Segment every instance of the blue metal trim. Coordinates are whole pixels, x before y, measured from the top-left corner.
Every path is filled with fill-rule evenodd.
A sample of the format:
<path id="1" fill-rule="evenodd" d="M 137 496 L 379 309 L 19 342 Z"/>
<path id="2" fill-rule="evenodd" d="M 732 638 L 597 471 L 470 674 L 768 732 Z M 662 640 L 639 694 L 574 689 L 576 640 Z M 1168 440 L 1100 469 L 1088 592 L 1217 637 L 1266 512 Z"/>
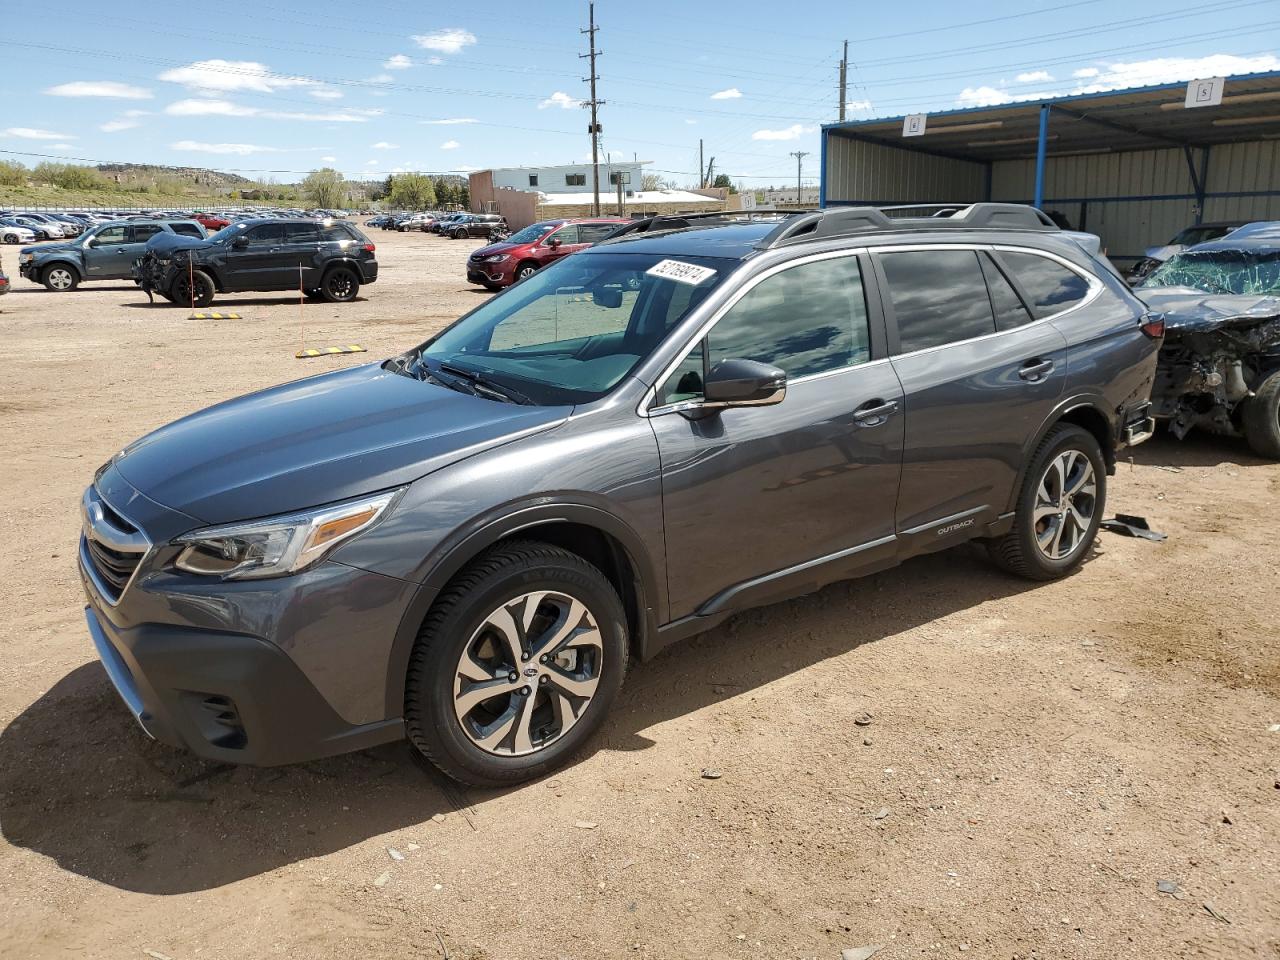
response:
<path id="1" fill-rule="evenodd" d="M 1197 208 L 1195 222 L 1199 225 L 1203 220 L 1204 208 L 1207 195 L 1207 181 L 1210 152 L 1210 146 L 1204 146 L 1201 152 L 1201 161 L 1197 189 Z"/>
<path id="2" fill-rule="evenodd" d="M 819 201 L 818 205 L 820 209 L 825 208 L 826 204 L 826 198 L 828 143 L 829 134 L 824 125 L 820 141 L 820 165 L 819 188 Z"/>
<path id="3" fill-rule="evenodd" d="M 1041 105 L 1067 104 L 1137 93 L 1147 93 L 1165 90 L 1186 90 L 1187 81 L 1119 89 L 1089 94 L 1061 96 L 1038 101 L 1034 100 L 1018 101 L 1004 104 L 935 111 L 928 111 L 929 118 L 956 116 L 969 116 L 1021 106 L 1034 107 L 1037 103 Z M 882 124 L 895 120 L 900 121 L 905 120 L 906 114 L 855 121 L 838 122 L 821 125 L 823 130 L 846 130 L 860 126 Z M 1227 83 L 1246 82 L 1280 78 L 1280 71 L 1268 71 L 1258 73 L 1226 76 Z"/>
<path id="4" fill-rule="evenodd" d="M 1034 198 L 1033 205 L 1038 209 L 1042 209 L 1044 200 L 1044 185 L 1049 119 L 1051 108 L 1048 104 L 1041 104 L 1040 111 L 1035 172 Z"/>

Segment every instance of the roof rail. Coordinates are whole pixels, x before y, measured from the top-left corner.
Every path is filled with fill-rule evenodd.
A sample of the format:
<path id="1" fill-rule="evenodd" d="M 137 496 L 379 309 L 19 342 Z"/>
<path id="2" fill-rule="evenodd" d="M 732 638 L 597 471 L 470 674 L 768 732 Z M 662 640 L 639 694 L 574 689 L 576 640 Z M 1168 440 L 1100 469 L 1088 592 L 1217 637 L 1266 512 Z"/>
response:
<path id="1" fill-rule="evenodd" d="M 636 234 L 663 231 L 670 231 L 725 226 L 752 220 L 774 220 L 787 215 L 777 211 L 761 210 L 725 210 L 698 213 L 662 214 L 639 218 L 620 225 L 603 238 L 600 243 Z"/>
<path id="2" fill-rule="evenodd" d="M 758 249 L 768 249 L 791 243 L 807 242 L 875 230 L 990 229 L 1012 229 L 1046 231 L 1058 231 L 1058 226 L 1043 212 L 1028 205 L 1005 203 L 980 202 L 971 204 L 917 204 L 883 207 L 836 207 L 790 217 L 757 243 Z M 889 214 L 899 210 L 922 211 L 930 210 L 934 212 L 913 216 L 894 218 Z"/>

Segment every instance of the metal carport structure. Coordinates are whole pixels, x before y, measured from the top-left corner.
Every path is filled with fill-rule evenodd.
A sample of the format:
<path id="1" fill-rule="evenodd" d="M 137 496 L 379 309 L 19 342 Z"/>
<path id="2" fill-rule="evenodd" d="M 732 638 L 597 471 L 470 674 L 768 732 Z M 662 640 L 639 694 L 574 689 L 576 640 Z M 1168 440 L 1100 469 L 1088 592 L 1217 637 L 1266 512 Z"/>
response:
<path id="1" fill-rule="evenodd" d="M 950 203 L 989 200 L 1029 203 L 1062 214 L 1077 228 L 1100 234 L 1112 260 L 1134 260 L 1149 246 L 1164 243 L 1186 225 L 1217 220 L 1280 219 L 1280 72 L 1227 77 L 1219 105 L 1186 107 L 1186 82 L 945 111 L 926 114 L 923 135 L 904 136 L 905 116 L 824 125 L 821 134 L 821 205 Z"/>

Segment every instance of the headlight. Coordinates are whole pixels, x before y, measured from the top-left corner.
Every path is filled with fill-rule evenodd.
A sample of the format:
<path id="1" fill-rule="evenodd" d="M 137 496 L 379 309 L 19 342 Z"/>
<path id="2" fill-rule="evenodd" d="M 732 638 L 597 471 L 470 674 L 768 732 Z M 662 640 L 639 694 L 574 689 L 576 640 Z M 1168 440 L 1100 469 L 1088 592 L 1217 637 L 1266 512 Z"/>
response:
<path id="1" fill-rule="evenodd" d="M 330 507 L 271 519 L 197 530 L 177 538 L 173 543 L 186 545 L 174 563 L 178 569 L 188 573 L 232 579 L 272 577 L 295 573 L 317 562 L 339 543 L 372 526 L 398 498 L 402 490 L 396 490 Z"/>
<path id="2" fill-rule="evenodd" d="M 19 255 L 19 263 L 26 263 L 34 261 L 34 253 L 23 253 Z"/>
<path id="3" fill-rule="evenodd" d="M 497 254 L 488 256 L 483 259 L 483 262 L 488 263 L 498 263 L 509 259 L 509 255 L 505 254 Z"/>

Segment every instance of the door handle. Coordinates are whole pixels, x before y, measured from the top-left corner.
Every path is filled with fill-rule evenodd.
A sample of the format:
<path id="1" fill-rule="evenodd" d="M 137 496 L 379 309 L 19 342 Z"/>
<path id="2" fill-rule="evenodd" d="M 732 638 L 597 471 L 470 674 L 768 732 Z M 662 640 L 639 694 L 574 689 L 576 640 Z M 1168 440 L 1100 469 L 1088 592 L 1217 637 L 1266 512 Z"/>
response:
<path id="1" fill-rule="evenodd" d="M 1019 369 L 1019 377 L 1024 380 L 1034 382 L 1044 379 L 1055 367 L 1054 361 L 1050 359 L 1040 359 L 1036 358 L 1024 362 Z"/>
<path id="2" fill-rule="evenodd" d="M 878 398 L 866 402 L 855 410 L 853 416 L 858 426 L 874 426 L 882 423 L 897 410 L 899 405 L 897 401 L 888 401 Z"/>

